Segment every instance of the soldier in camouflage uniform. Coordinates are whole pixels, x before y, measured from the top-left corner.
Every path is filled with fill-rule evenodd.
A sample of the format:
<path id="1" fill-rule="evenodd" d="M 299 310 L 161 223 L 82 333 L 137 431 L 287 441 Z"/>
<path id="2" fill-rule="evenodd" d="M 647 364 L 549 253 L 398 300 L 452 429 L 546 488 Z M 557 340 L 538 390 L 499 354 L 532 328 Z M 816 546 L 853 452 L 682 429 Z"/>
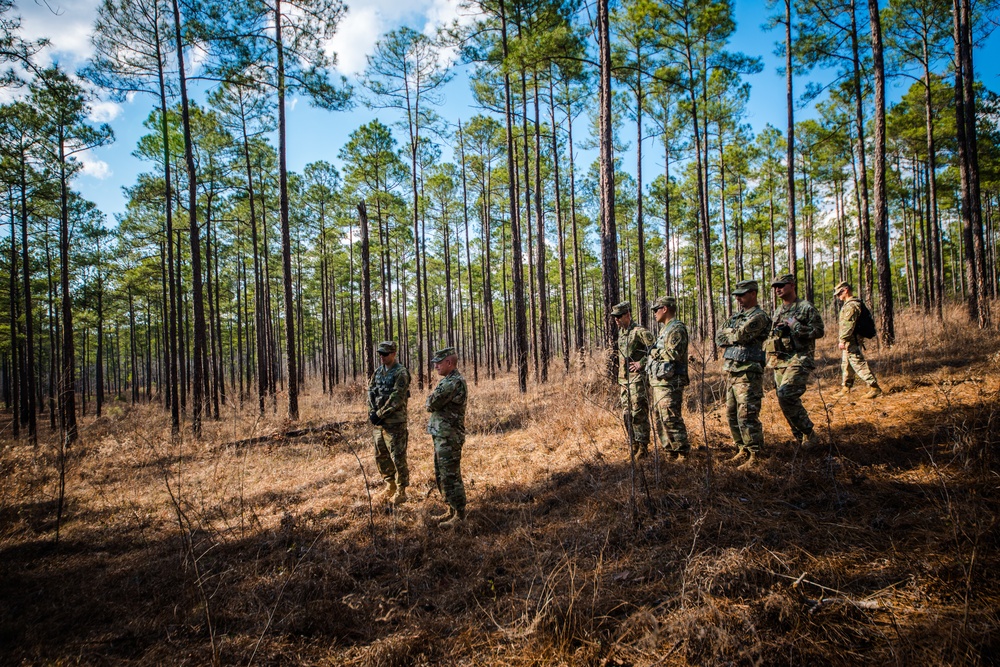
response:
<path id="1" fill-rule="evenodd" d="M 758 284 L 753 279 L 738 282 L 732 293 L 740 306 L 740 312 L 729 319 L 716 335 L 716 344 L 725 349 L 723 368 L 727 375 L 726 396 L 727 417 L 734 444 L 738 450 L 728 463 L 737 463 L 748 457 L 738 468 L 745 469 L 754 465 L 763 443 L 763 431 L 759 416 L 763 394 L 762 380 L 765 357 L 762 345 L 768 334 L 770 322 L 766 314 L 757 304 Z"/>
<path id="2" fill-rule="evenodd" d="M 406 367 L 396 361 L 397 345 L 392 340 L 379 343 L 377 350 L 382 363 L 377 369 L 369 382 L 368 397 L 369 418 L 374 427 L 375 458 L 378 469 L 386 484 L 383 495 L 391 498 L 391 502 L 397 505 L 406 501 L 406 489 L 409 481 L 407 461 L 408 430 L 407 425 L 408 416 L 407 405 L 409 394 L 410 375 Z"/>
<path id="3" fill-rule="evenodd" d="M 856 375 L 871 388 L 865 398 L 874 399 L 883 393 L 864 356 L 862 344 L 856 332 L 857 323 L 862 311 L 861 299 L 852 295 L 852 286 L 845 280 L 836 286 L 834 294 L 842 303 L 839 319 L 839 339 L 838 346 L 842 353 L 842 393 L 849 393 Z"/>
<path id="4" fill-rule="evenodd" d="M 427 399 L 426 408 L 431 413 L 427 429 L 433 438 L 435 473 L 437 486 L 449 508 L 448 514 L 436 518 L 442 519 L 440 527 L 454 527 L 465 520 L 466 512 L 466 496 L 461 474 L 461 458 L 465 437 L 465 417 L 467 397 L 467 384 L 457 369 L 457 355 L 454 347 L 448 347 L 437 352 L 431 360 L 437 372 L 442 378 Z"/>
<path id="5" fill-rule="evenodd" d="M 670 457 L 682 462 L 690 450 L 687 431 L 682 416 L 684 386 L 689 385 L 687 360 L 688 334 L 686 326 L 676 318 L 677 303 L 674 297 L 660 297 L 652 303 L 651 307 L 655 320 L 662 325 L 658 338 L 650 351 L 646 364 L 646 369 L 652 396 L 652 403 L 657 431 L 662 446 L 666 448 Z"/>
<path id="6" fill-rule="evenodd" d="M 779 405 L 797 441 L 807 448 L 813 443 L 814 426 L 801 401 L 801 396 L 805 393 L 811 372 L 814 368 L 815 340 L 823 337 L 825 330 L 823 321 L 818 311 L 807 301 L 797 297 L 795 275 L 787 274 L 775 279 L 772 283 L 776 296 L 780 301 L 772 317 L 771 335 L 765 347 L 773 362 L 776 390 Z"/>
<path id="7" fill-rule="evenodd" d="M 648 453 L 648 445 L 650 440 L 648 406 L 646 387 L 645 364 L 648 351 L 654 342 L 652 333 L 632 321 L 629 302 L 621 302 L 613 307 L 611 314 L 616 320 L 619 328 L 619 335 L 617 343 L 619 370 L 618 383 L 620 387 L 620 400 L 623 411 L 623 416 L 629 433 L 631 453 L 639 458 L 645 457 Z"/>

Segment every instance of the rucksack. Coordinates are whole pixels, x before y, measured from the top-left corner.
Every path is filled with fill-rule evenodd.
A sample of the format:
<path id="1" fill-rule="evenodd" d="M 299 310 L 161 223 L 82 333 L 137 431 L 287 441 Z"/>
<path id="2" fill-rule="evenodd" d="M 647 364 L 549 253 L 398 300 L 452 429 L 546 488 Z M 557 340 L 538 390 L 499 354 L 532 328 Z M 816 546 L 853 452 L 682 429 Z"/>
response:
<path id="1" fill-rule="evenodd" d="M 860 313 L 854 331 L 855 335 L 860 339 L 868 339 L 875 338 L 877 334 L 875 322 L 871 313 L 864 302 L 860 302 Z"/>

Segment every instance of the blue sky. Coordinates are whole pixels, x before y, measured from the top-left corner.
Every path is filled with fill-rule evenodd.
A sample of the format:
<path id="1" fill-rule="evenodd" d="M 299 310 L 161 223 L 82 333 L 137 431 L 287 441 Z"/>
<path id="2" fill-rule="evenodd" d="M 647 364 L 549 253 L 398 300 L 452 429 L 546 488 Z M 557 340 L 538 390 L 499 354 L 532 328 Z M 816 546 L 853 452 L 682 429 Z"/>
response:
<path id="1" fill-rule="evenodd" d="M 84 196 L 96 202 L 112 223 L 114 214 L 122 211 L 125 203 L 122 187 L 134 184 L 136 174 L 151 167 L 131 155 L 137 141 L 146 131 L 141 124 L 155 104 L 149 97 L 138 97 L 122 105 L 103 100 L 94 106 L 94 119 L 110 123 L 117 134 L 115 143 L 87 154 L 85 169 L 74 185 Z M 431 34 L 436 27 L 459 16 L 458 0 L 354 0 L 330 47 L 338 55 L 338 71 L 352 79 L 365 67 L 365 58 L 381 34 L 403 25 Z M 764 0 L 735 0 L 737 30 L 730 49 L 763 57 L 764 71 L 747 79 L 752 84 L 746 119 L 756 131 L 770 123 L 780 128 L 785 125 L 784 76 L 777 71 L 783 61 L 773 52 L 781 33 L 764 31 L 761 27 L 768 12 Z M 90 33 L 99 0 L 19 0 L 14 11 L 21 15 L 26 37 L 48 37 L 53 43 L 45 57 L 74 70 L 90 55 Z M 332 113 L 314 109 L 301 100 L 291 100 L 288 116 L 288 168 L 299 171 L 310 162 L 322 159 L 337 163 L 336 155 L 352 131 L 377 116 L 389 125 L 395 119 L 385 111 L 365 109 L 362 105 L 350 112 Z M 440 112 L 450 123 L 478 114 L 467 86 L 467 68 L 460 66 L 453 81 L 445 88 L 445 103 Z M 975 55 L 979 76 L 990 89 L 1000 89 L 1000 36 L 994 34 Z M 644 154 L 650 156 L 643 169 L 659 173 L 658 150 L 647 145 Z M 909 80 L 893 81 L 890 100 L 897 98 Z M 585 153 L 580 158 L 582 167 L 594 157 Z M 810 116 L 810 108 L 798 111 L 799 119 Z M 796 82 L 797 93 L 804 88 L 805 79 Z M 822 71 L 811 74 L 813 79 L 826 76 Z"/>

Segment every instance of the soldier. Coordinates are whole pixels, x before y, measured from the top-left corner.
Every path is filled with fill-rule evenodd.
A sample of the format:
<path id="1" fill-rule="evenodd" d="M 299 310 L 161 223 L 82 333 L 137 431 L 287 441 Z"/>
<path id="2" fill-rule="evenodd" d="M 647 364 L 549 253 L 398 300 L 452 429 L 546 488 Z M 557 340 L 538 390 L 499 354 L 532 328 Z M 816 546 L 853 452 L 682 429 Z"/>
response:
<path id="1" fill-rule="evenodd" d="M 752 279 L 738 282 L 732 293 L 740 307 L 740 312 L 730 318 L 716 336 L 716 344 L 724 348 L 724 359 L 723 370 L 727 373 L 726 396 L 727 418 L 734 443 L 738 451 L 728 462 L 736 463 L 747 457 L 738 469 L 746 469 L 754 465 L 763 443 L 763 431 L 759 416 L 763 394 L 762 380 L 765 357 L 762 346 L 768 334 L 770 323 L 766 314 L 758 305 L 758 283 Z"/>
<path id="2" fill-rule="evenodd" d="M 631 453 L 641 459 L 647 455 L 650 436 L 649 429 L 648 402 L 646 390 L 645 363 L 648 351 L 654 341 L 651 332 L 632 321 L 629 302 L 621 302 L 613 307 L 611 314 L 616 320 L 619 328 L 619 336 L 618 340 L 620 400 L 626 425 L 629 432 Z"/>
<path id="3" fill-rule="evenodd" d="M 687 363 L 688 335 L 686 326 L 676 318 L 677 303 L 674 297 L 660 297 L 653 302 L 651 308 L 655 320 L 663 326 L 646 362 L 646 369 L 651 390 L 656 426 L 661 443 L 667 450 L 670 457 L 679 462 L 685 459 L 690 450 L 687 431 L 682 416 L 683 397 L 684 387 L 689 384 Z"/>
<path id="4" fill-rule="evenodd" d="M 810 374 L 814 367 L 815 340 L 824 337 L 824 323 L 818 311 L 807 301 L 797 297 L 795 275 L 787 274 L 775 279 L 772 283 L 776 296 L 780 301 L 773 314 L 771 334 L 765 348 L 772 358 L 775 371 L 775 384 L 779 405 L 797 441 L 806 448 L 813 444 L 814 425 L 801 402 L 801 397 L 806 390 Z"/>
<path id="5" fill-rule="evenodd" d="M 383 341 L 378 346 L 377 351 L 382 363 L 376 370 L 369 383 L 368 394 L 369 419 L 374 426 L 375 459 L 378 469 L 386 484 L 382 496 L 389 497 L 395 506 L 406 502 L 406 488 L 409 482 L 407 460 L 408 431 L 407 424 L 407 404 L 409 396 L 410 375 L 406 367 L 396 361 L 397 347 L 395 341 Z"/>
<path id="6" fill-rule="evenodd" d="M 844 280 L 836 286 L 834 294 L 843 304 L 840 311 L 839 322 L 839 339 L 838 346 L 842 353 L 842 394 L 850 393 L 856 375 L 871 388 L 865 396 L 869 399 L 875 399 L 883 393 L 864 356 L 862 344 L 857 332 L 857 325 L 862 312 L 863 305 L 860 298 L 853 296 L 852 286 Z"/>
<path id="7" fill-rule="evenodd" d="M 435 474 L 437 486 L 449 508 L 447 515 L 433 517 L 441 520 L 440 526 L 451 528 L 464 521 L 466 514 L 466 496 L 461 474 L 461 458 L 465 437 L 465 417 L 467 397 L 467 384 L 457 369 L 457 355 L 454 347 L 447 347 L 437 352 L 431 360 L 437 372 L 442 378 L 427 399 L 426 408 L 431 413 L 427 429 L 433 438 Z"/>

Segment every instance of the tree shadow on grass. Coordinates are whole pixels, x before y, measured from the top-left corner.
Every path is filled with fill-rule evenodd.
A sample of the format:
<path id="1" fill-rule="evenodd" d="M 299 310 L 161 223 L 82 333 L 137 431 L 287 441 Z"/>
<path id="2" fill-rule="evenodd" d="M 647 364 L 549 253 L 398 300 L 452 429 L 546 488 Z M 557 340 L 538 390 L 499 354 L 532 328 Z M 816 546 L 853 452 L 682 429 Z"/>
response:
<path id="1" fill-rule="evenodd" d="M 246 531 L 196 529 L 185 536 L 174 526 L 139 535 L 134 528 L 101 526 L 108 516 L 80 511 L 68 539 L 55 548 L 47 538 L 29 536 L 0 550 L 0 663 L 73 661 L 85 664 L 211 662 L 206 599 L 224 662 L 246 663 L 254 653 L 262 664 L 330 660 L 390 664 L 447 661 L 484 662 L 500 648 L 589 665 L 619 659 L 646 665 L 641 656 L 669 653 L 693 663 L 770 664 L 806 659 L 826 664 L 848 664 L 862 654 L 876 660 L 908 655 L 911 664 L 975 662 L 996 646 L 998 492 L 989 481 L 995 458 L 968 468 L 949 445 L 958 428 L 987 449 L 997 445 L 985 411 L 963 407 L 964 412 L 925 411 L 906 434 L 877 443 L 856 441 L 835 427 L 832 450 L 806 454 L 778 446 L 759 468 L 746 472 L 716 464 L 709 487 L 704 452 L 680 464 L 648 459 L 634 469 L 624 457 L 578 455 L 568 467 L 542 474 L 532 484 L 486 484 L 470 489 L 470 518 L 457 532 L 438 529 L 428 517 L 429 504 L 414 501 L 397 510 L 377 506 L 370 521 L 364 500 L 316 513 L 302 508 L 309 494 L 267 492 L 245 498 L 246 505 L 285 516 L 270 528 L 251 523 Z M 927 471 L 928 453 L 936 455 L 939 468 Z M 966 568 L 974 547 L 978 564 Z"/>

